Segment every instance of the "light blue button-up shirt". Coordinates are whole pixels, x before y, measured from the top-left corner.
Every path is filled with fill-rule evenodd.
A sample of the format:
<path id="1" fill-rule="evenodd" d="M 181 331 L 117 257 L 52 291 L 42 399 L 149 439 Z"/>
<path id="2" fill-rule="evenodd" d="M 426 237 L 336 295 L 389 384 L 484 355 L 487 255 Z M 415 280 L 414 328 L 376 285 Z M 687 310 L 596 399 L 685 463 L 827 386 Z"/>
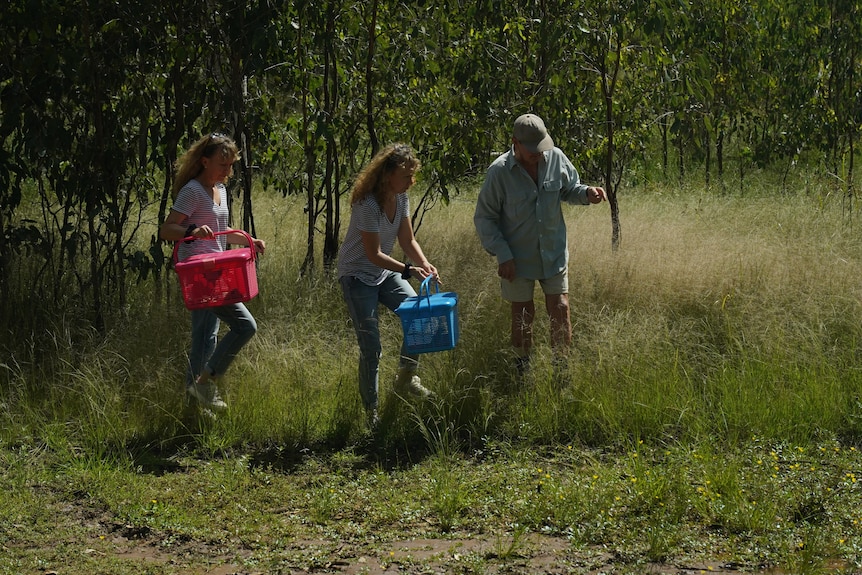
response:
<path id="1" fill-rule="evenodd" d="M 483 247 L 497 259 L 498 265 L 514 258 L 516 277 L 536 280 L 551 278 L 567 267 L 568 255 L 566 226 L 562 211 L 562 202 L 587 205 L 587 186 L 580 183 L 579 174 L 563 151 L 556 147 L 544 153 L 538 167 L 538 187 L 527 171 L 516 161 L 513 148 L 498 157 L 489 167 L 480 192 L 474 215 L 474 223 Z"/>

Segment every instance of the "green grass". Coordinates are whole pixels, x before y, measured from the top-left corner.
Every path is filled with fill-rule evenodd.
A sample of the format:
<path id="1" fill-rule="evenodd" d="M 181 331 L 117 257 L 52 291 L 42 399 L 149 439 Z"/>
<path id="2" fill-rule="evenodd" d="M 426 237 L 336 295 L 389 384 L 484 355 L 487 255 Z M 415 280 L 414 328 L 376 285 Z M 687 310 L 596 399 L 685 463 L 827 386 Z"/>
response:
<path id="1" fill-rule="evenodd" d="M 538 306 L 534 379 L 526 388 L 514 384 L 508 348 L 508 309 L 499 296 L 494 260 L 481 250 L 472 227 L 473 198 L 462 197 L 426 217 L 417 237 L 450 291 L 458 292 L 461 338 L 456 350 L 422 356 L 421 376 L 438 397 L 424 404 L 405 403 L 391 393 L 401 329 L 393 313 L 383 317 L 381 433 L 372 438 L 366 432 L 356 384 L 357 349 L 337 283 L 322 270 L 298 277 L 305 241 L 301 201 L 258 194 L 257 226 L 269 247 L 259 266 L 260 296 L 249 303 L 260 332 L 232 366 L 224 391 L 231 410 L 212 422 L 183 405 L 182 377 L 189 322 L 173 277 L 168 277 L 171 300 L 154 302 L 152 280 L 134 289 L 129 307 L 104 337 L 82 328 L 75 318 L 55 318 L 44 330 L 5 339 L 0 386 L 0 517 L 0 573 L 205 573 L 219 563 L 252 573 L 334 570 L 342 562 L 361 569 L 360 556 L 413 573 L 434 566 L 458 573 L 530 572 L 546 538 L 559 542 L 555 561 L 572 572 L 639 573 L 650 562 L 716 568 L 725 563 L 756 571 L 774 567 L 788 573 L 858 572 L 862 566 L 862 489 L 857 482 L 862 419 L 858 354 L 862 247 L 841 199 L 819 190 L 795 196 L 768 193 L 765 185 L 756 193 L 708 194 L 701 190 L 638 189 L 620 197 L 623 241 L 618 252 L 611 251 L 608 205 L 567 208 L 570 237 L 570 289 L 576 344 L 567 366 L 570 384 L 561 390 L 552 376 L 547 318 Z M 404 549 L 407 540 L 434 541 L 433 550 Z"/>

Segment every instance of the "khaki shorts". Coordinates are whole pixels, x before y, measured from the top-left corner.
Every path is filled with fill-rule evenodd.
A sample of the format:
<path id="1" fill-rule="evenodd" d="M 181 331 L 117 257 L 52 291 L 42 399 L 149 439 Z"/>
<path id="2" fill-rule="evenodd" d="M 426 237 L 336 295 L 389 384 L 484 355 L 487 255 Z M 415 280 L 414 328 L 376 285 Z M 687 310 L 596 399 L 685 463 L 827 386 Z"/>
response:
<path id="1" fill-rule="evenodd" d="M 503 299 L 510 302 L 525 302 L 533 300 L 534 289 L 536 280 L 521 278 L 515 278 L 512 282 L 501 278 L 501 291 Z M 566 268 L 558 274 L 546 279 L 538 280 L 544 294 L 549 295 L 568 294 L 568 272 Z"/>

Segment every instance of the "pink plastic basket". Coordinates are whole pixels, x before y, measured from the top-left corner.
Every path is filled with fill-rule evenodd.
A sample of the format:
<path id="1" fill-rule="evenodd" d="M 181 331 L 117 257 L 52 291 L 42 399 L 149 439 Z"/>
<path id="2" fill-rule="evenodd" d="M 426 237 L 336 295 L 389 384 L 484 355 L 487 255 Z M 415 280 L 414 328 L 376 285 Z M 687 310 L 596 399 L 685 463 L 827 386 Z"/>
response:
<path id="1" fill-rule="evenodd" d="M 179 241 L 175 244 L 173 252 L 174 267 L 179 277 L 184 303 L 188 309 L 199 309 L 219 306 L 248 301 L 258 294 L 258 287 L 256 271 L 256 251 L 251 236 L 242 230 L 216 232 L 215 236 L 236 232 L 244 235 L 248 243 L 248 248 L 231 249 L 219 252 L 191 256 L 181 262 L 177 260 Z"/>

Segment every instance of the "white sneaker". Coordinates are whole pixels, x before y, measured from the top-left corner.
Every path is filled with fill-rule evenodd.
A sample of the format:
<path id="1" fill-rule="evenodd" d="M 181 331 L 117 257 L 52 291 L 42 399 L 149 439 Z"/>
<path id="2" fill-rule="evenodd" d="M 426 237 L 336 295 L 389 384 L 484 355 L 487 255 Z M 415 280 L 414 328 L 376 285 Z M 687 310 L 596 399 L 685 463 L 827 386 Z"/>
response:
<path id="1" fill-rule="evenodd" d="M 227 409 L 227 405 L 221 397 L 215 384 L 210 382 L 200 383 L 196 383 L 186 388 L 187 393 L 194 398 L 204 407 L 220 411 Z"/>
<path id="2" fill-rule="evenodd" d="M 421 384 L 421 380 L 418 375 L 413 375 L 408 381 L 401 381 L 401 377 L 396 383 L 396 391 L 413 396 L 421 398 L 429 398 L 433 393 Z"/>

